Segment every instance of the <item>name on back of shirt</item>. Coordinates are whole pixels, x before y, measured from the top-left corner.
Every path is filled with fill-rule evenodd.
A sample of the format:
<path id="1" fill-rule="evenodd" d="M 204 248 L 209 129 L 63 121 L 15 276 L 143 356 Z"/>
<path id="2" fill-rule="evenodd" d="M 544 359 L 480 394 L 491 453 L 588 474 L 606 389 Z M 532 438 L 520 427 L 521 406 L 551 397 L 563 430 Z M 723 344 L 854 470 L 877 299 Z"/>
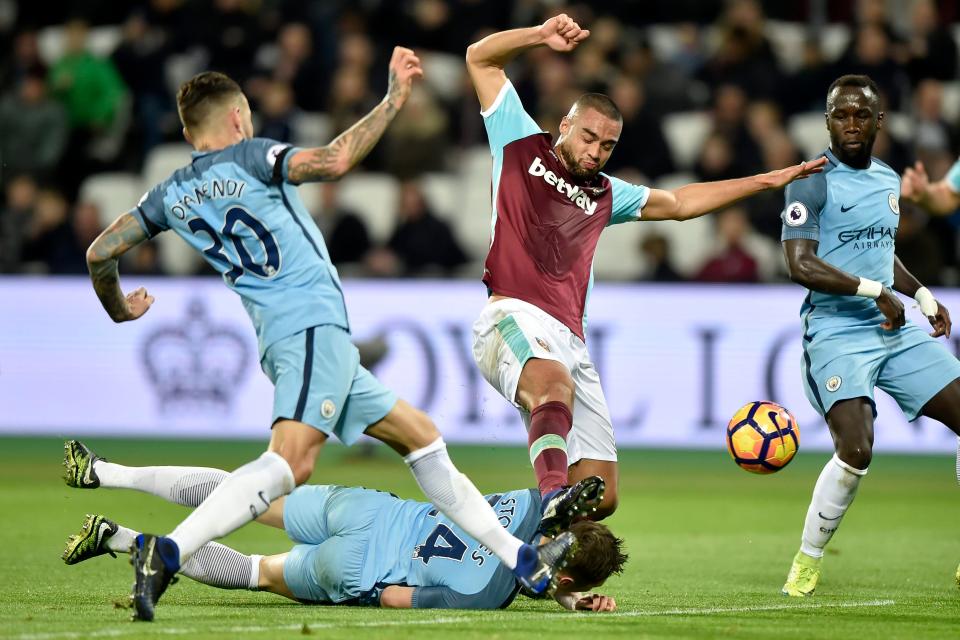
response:
<path id="1" fill-rule="evenodd" d="M 201 205 L 206 200 L 213 200 L 225 198 L 241 198 L 246 185 L 245 181 L 234 179 L 217 179 L 206 181 L 195 187 L 189 192 L 183 194 L 181 198 L 174 203 L 171 208 L 172 213 L 181 220 L 185 218 L 188 211 Z"/>

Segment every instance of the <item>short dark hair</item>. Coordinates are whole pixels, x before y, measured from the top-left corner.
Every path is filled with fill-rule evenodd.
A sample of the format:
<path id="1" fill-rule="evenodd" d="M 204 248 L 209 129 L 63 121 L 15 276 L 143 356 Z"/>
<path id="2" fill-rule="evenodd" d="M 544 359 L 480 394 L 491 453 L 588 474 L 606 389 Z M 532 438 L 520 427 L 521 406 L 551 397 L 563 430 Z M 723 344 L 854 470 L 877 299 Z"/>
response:
<path id="1" fill-rule="evenodd" d="M 196 75 L 181 85 L 177 94 L 177 106 L 181 121 L 188 130 L 202 126 L 212 108 L 222 105 L 226 101 L 242 95 L 242 91 L 238 83 L 221 72 L 207 71 Z"/>
<path id="2" fill-rule="evenodd" d="M 577 98 L 574 105 L 578 111 L 582 109 L 591 108 L 608 118 L 618 121 L 622 121 L 622 116 L 620 110 L 611 98 L 604 94 L 598 93 L 586 93 Z"/>
<path id="3" fill-rule="evenodd" d="M 880 94 L 878 85 L 867 75 L 848 74 L 839 77 L 831 83 L 828 89 L 827 96 L 827 102 L 829 106 L 830 97 L 836 89 L 846 87 L 856 87 L 869 89 L 873 95 L 872 103 L 878 104 Z"/>
<path id="4" fill-rule="evenodd" d="M 623 551 L 623 540 L 614 536 L 608 527 L 600 523 L 587 520 L 573 523 L 569 530 L 577 537 L 578 549 L 563 571 L 579 584 L 596 586 L 601 584 L 613 574 L 620 574 L 628 557 Z"/>

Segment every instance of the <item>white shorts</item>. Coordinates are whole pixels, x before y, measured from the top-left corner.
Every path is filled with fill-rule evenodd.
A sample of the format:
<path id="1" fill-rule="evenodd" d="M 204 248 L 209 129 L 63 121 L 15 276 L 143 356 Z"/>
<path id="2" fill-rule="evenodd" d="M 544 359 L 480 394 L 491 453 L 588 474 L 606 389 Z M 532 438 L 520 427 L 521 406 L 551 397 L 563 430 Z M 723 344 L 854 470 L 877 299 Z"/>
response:
<path id="1" fill-rule="evenodd" d="M 534 305 L 517 299 L 509 298 L 489 303 L 473 325 L 474 340 L 473 351 L 474 358 L 485 379 L 505 398 L 520 410 L 525 426 L 529 429 L 529 413 L 516 403 L 516 394 L 521 372 L 527 360 L 537 358 L 558 361 L 567 368 L 573 380 L 575 392 L 572 430 L 567 441 L 568 461 L 571 465 L 582 459 L 616 462 L 617 456 L 613 427 L 598 375 L 583 341 L 560 322 Z"/>

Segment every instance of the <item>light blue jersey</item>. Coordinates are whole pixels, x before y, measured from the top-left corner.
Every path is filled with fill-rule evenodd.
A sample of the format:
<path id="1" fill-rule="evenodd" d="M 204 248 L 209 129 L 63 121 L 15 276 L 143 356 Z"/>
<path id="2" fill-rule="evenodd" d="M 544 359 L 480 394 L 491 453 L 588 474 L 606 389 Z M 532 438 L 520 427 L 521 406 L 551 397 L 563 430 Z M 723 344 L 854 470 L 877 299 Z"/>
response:
<path id="1" fill-rule="evenodd" d="M 284 565 L 284 579 L 296 598 L 307 602 L 377 604 L 382 590 L 389 585 L 414 586 L 413 603 L 414 608 L 456 608 L 489 609 L 506 607 L 519 591 L 514 576 L 491 552 L 470 537 L 428 503 L 400 499 L 390 494 L 366 489 L 327 485 L 307 486 L 298 488 L 285 499 L 284 526 L 291 539 L 299 543 L 289 554 Z M 540 521 L 540 496 L 536 490 L 522 490 L 486 496 L 505 529 L 523 541 L 535 542 Z"/>
<path id="2" fill-rule="evenodd" d="M 287 165 L 296 148 L 272 140 L 254 138 L 217 151 L 193 153 L 192 162 L 146 193 L 132 213 L 150 237 L 171 228 L 223 275 L 224 282 L 239 294 L 256 330 L 261 358 L 271 344 L 314 326 L 331 325 L 350 330 L 341 285 L 320 232 L 299 199 L 295 186 L 288 182 Z"/>
<path id="3" fill-rule="evenodd" d="M 893 283 L 893 264 L 895 239 L 899 222 L 900 179 L 898 175 L 887 165 L 874 158 L 867 169 L 858 170 L 840 162 L 828 149 L 824 153 L 829 161 L 822 173 L 791 183 L 785 190 L 786 207 L 782 213 L 783 225 L 782 240 L 806 239 L 819 241 L 817 256 L 849 274 L 881 282 L 889 288 Z M 875 302 L 870 298 L 829 294 L 813 291 L 808 298 L 803 312 L 813 309 L 811 320 L 847 314 L 878 313 Z"/>
<path id="4" fill-rule="evenodd" d="M 802 304 L 803 348 L 801 367 L 806 394 L 812 405 L 824 417 L 838 401 L 866 397 L 874 406 L 874 387 L 878 387 L 894 398 L 910 421 L 920 416 L 926 403 L 948 384 L 960 376 L 960 364 L 944 347 L 909 320 L 904 327 L 890 332 L 880 327 L 885 318 L 872 298 L 851 295 L 847 296 L 810 291 Z M 881 282 L 889 288 L 893 285 L 896 235 L 899 221 L 900 179 L 891 168 L 874 158 L 866 169 L 856 169 L 840 162 L 830 150 L 824 152 L 829 161 L 823 172 L 793 183 L 786 188 L 782 240 L 803 239 L 818 241 L 817 256 L 849 274 Z"/>

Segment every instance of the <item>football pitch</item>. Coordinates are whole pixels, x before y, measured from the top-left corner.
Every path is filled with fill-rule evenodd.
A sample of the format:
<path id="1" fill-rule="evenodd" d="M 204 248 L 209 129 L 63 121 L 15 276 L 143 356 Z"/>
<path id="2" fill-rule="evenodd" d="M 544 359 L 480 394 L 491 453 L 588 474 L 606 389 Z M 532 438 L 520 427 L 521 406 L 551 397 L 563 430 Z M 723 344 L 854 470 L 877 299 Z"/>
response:
<path id="1" fill-rule="evenodd" d="M 622 451 L 620 509 L 607 523 L 625 540 L 630 559 L 623 575 L 610 580 L 600 591 L 616 596 L 619 612 L 611 614 L 569 613 L 550 602 L 518 599 L 504 611 L 406 611 L 299 605 L 269 594 L 216 590 L 183 578 L 163 596 L 155 623 L 130 623 L 126 604 L 133 573 L 125 557 L 104 556 L 69 568 L 58 559 L 67 535 L 78 530 L 85 513 L 102 513 L 132 528 L 169 531 L 188 511 L 144 494 L 112 490 L 84 491 L 66 488 L 61 479 L 62 440 L 0 438 L 0 637 L 39 640 L 83 638 L 269 638 L 314 636 L 328 638 L 646 638 L 954 638 L 960 636 L 960 592 L 953 579 L 960 557 L 960 497 L 951 456 L 877 456 L 853 506 L 828 549 L 816 597 L 790 600 L 778 594 L 795 551 L 813 483 L 829 454 L 802 451 L 786 470 L 773 476 L 755 476 L 739 470 L 724 452 Z M 180 464 L 233 468 L 259 454 L 264 443 L 88 439 L 87 444 L 104 457 L 125 464 Z M 400 458 L 381 448 L 366 456 L 332 445 L 322 455 L 312 482 L 359 485 L 392 491 L 404 497 L 421 496 Z M 485 493 L 529 486 L 533 477 L 523 449 L 452 447 L 452 457 Z M 253 523 L 224 541 L 247 553 L 278 553 L 291 546 L 282 532 Z"/>

